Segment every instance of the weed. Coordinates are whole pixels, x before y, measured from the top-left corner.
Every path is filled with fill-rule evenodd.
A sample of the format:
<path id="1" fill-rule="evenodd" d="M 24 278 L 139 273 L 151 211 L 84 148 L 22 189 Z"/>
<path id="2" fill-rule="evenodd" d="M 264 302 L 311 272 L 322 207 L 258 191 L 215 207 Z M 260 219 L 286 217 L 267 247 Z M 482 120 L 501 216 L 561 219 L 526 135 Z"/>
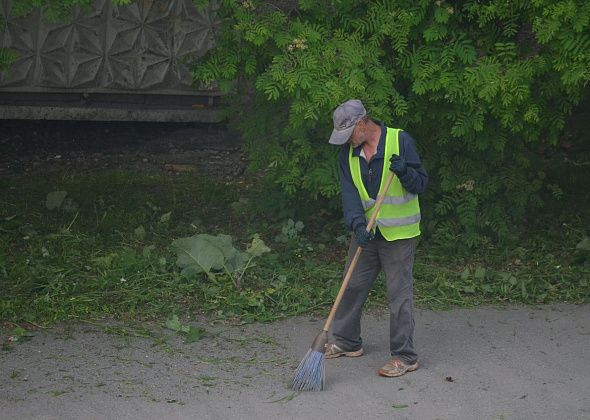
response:
<path id="1" fill-rule="evenodd" d="M 299 221 L 295 222 L 293 219 L 289 219 L 281 226 L 281 233 L 275 237 L 275 242 L 288 242 L 297 239 L 301 231 L 303 230 L 304 226 L 303 222 Z"/>
<path id="2" fill-rule="evenodd" d="M 13 346 L 15 345 L 31 339 L 34 335 L 23 328 L 17 325 L 12 331 L 10 335 L 6 336 L 6 337 L 2 345 L 2 351 L 8 351 L 12 350 Z"/>
<path id="3" fill-rule="evenodd" d="M 44 177 L 4 178 L 0 180 L 0 276 L 4 290 L 0 298 L 0 319 L 16 322 L 50 322 L 67 319 L 85 321 L 105 317 L 115 317 L 124 320 L 169 319 L 173 313 L 182 318 L 197 313 L 208 313 L 212 319 L 236 322 L 269 321 L 283 317 L 319 311 L 323 314 L 332 303 L 341 282 L 346 250 L 346 233 L 340 221 L 328 220 L 332 213 L 305 218 L 305 231 L 295 212 L 269 220 L 241 200 L 242 192 L 233 186 L 190 177 L 113 171 L 87 173 L 54 173 Z M 468 253 L 451 252 L 440 241 L 424 240 L 419 244 L 415 267 L 415 298 L 418 305 L 439 308 L 509 302 L 544 303 L 561 301 L 579 303 L 590 301 L 590 269 L 588 265 L 587 212 L 575 212 L 572 208 L 553 220 L 551 215 L 537 217 L 538 224 L 527 226 L 527 239 L 510 247 L 488 244 Z M 247 255 L 236 270 L 214 270 L 214 278 L 202 273 L 186 277 L 176 265 L 177 254 L 171 244 L 177 238 L 204 237 L 218 238 L 231 232 L 232 249 Z M 166 337 L 154 338 L 150 332 L 139 327 L 102 326 L 112 334 L 153 338 L 154 344 L 171 350 Z M 385 306 L 385 287 L 380 277 L 370 295 L 369 305 Z M 189 341 L 201 338 L 205 331 L 182 324 L 178 320 L 177 331 Z M 270 251 L 257 253 L 257 246 L 282 234 L 288 239 L 274 242 Z M 66 211 L 64 204 L 69 197 L 78 206 L 72 211 Z M 255 189 L 251 188 L 246 192 L 251 201 L 260 202 Z M 8 351 L 14 344 L 5 340 L 2 347 Z M 224 256 L 224 265 L 228 266 L 229 256 Z M 286 216 L 292 219 L 283 225 Z"/>
<path id="4" fill-rule="evenodd" d="M 227 235 L 214 236 L 205 234 L 200 234 L 190 237 L 177 239 L 171 244 L 176 248 L 178 256 L 177 265 L 182 269 L 181 274 L 189 279 L 194 279 L 196 274 L 205 273 L 210 280 L 217 283 L 216 271 L 221 271 L 229 277 L 237 289 L 241 289 L 242 279 L 246 271 L 250 267 L 253 259 L 270 251 L 258 234 L 254 234 L 252 242 L 244 253 L 233 247 L 231 236 Z"/>
<path id="5" fill-rule="evenodd" d="M 185 325 L 181 324 L 177 315 L 174 315 L 165 322 L 165 327 L 183 335 L 184 335 L 186 343 L 192 343 L 198 341 L 203 337 L 206 332 L 205 329 L 193 326 Z"/>

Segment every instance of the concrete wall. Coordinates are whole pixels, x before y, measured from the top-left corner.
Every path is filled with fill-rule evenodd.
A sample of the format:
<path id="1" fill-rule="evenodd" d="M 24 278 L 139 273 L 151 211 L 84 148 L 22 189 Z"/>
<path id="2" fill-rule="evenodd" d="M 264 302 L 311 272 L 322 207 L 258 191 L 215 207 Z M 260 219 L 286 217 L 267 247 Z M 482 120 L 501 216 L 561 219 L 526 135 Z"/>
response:
<path id="1" fill-rule="evenodd" d="M 190 0 L 138 0 L 127 6 L 116 6 L 109 0 L 95 0 L 88 10 L 76 9 L 69 20 L 64 22 L 51 22 L 39 9 L 25 16 L 16 16 L 13 12 L 13 0 L 0 0 L 0 47 L 13 49 L 19 57 L 8 71 L 0 76 L 0 118 L 174 121 L 202 121 L 211 122 L 219 118 L 214 109 L 219 92 L 193 87 L 190 67 L 202 57 L 213 45 L 215 32 L 219 24 L 216 0 L 205 9 L 198 11 Z"/>

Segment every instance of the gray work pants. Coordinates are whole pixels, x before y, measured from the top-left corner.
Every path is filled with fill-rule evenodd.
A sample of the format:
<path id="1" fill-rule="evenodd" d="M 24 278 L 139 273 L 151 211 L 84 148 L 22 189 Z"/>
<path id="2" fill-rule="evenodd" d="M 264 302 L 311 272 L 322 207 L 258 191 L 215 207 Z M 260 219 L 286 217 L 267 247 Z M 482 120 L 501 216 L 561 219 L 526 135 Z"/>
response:
<path id="1" fill-rule="evenodd" d="M 342 348 L 350 351 L 357 350 L 362 347 L 361 328 L 360 324 L 362 308 L 372 287 L 374 281 L 381 269 L 384 271 L 390 317 L 390 352 L 393 357 L 398 357 L 407 364 L 414 364 L 418 358 L 413 342 L 414 328 L 413 305 L 413 279 L 412 275 L 416 243 L 416 238 L 388 241 L 379 235 L 364 247 L 334 318 L 332 333 L 336 343 Z M 345 273 L 358 246 L 352 234 Z"/>

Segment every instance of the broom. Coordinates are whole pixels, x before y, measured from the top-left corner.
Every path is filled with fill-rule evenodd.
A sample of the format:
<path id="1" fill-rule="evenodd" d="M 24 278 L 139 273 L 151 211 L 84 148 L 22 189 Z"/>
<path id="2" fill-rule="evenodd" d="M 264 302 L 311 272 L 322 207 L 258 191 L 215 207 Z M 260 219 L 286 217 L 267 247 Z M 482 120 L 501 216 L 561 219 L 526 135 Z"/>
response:
<path id="1" fill-rule="evenodd" d="M 325 379 L 325 368 L 324 361 L 325 347 L 328 341 L 328 333 L 345 290 L 347 287 L 355 267 L 362 251 L 362 247 L 359 246 L 356 251 L 347 270 L 341 286 L 337 296 L 322 330 L 317 336 L 305 356 L 300 363 L 294 374 L 292 381 L 291 388 L 297 391 L 319 391 L 324 389 Z M 378 198 L 372 215 L 367 226 L 367 232 L 371 231 L 385 195 L 378 196 Z M 390 172 L 383 191 L 387 191 L 394 177 L 394 173 Z"/>

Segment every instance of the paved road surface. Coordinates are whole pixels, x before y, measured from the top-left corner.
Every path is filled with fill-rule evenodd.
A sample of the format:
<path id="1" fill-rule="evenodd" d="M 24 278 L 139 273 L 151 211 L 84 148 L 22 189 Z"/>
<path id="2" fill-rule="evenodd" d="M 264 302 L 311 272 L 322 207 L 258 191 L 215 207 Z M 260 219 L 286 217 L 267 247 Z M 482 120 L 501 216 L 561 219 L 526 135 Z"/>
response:
<path id="1" fill-rule="evenodd" d="M 195 322 L 207 330 L 207 337 L 188 345 L 177 335 L 156 325 L 142 325 L 145 329 L 112 324 L 109 331 L 88 323 L 58 325 L 49 330 L 36 331 L 30 340 L 0 353 L 0 419 L 257 419 L 590 419 L 590 306 L 550 305 L 551 306 L 464 309 L 438 312 L 423 310 L 417 312 L 416 342 L 421 356 L 422 368 L 401 378 L 380 378 L 375 372 L 388 358 L 386 313 L 374 312 L 362 319 L 366 354 L 361 358 L 326 360 L 328 389 L 319 393 L 296 394 L 288 389 L 287 381 L 322 326 L 321 320 L 299 317 L 268 324 L 233 326 Z M 7 329 L 0 331 L 4 337 L 10 333 Z"/>

